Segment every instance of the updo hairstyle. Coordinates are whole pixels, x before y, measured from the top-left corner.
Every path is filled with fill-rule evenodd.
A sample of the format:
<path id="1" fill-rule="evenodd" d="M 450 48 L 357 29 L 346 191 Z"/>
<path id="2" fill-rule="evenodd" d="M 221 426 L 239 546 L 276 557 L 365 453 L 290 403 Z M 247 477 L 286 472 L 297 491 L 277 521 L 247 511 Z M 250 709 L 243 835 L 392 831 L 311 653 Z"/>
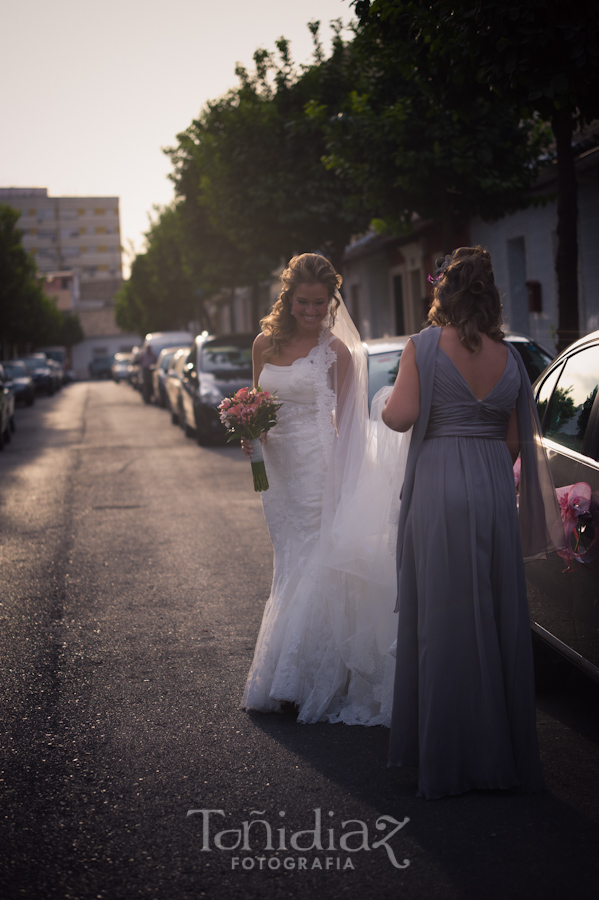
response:
<path id="1" fill-rule="evenodd" d="M 428 321 L 437 326 L 452 325 L 457 326 L 460 342 L 474 354 L 482 347 L 481 333 L 498 342 L 504 339 L 502 328 L 503 320 L 501 299 L 495 283 L 490 254 L 479 245 L 475 247 L 465 247 L 455 250 L 451 256 L 446 256 L 437 270 L 432 304 L 428 316 Z"/>
<path id="2" fill-rule="evenodd" d="M 270 338 L 270 346 L 263 353 L 263 357 L 275 356 L 279 351 L 281 346 L 293 336 L 295 329 L 295 320 L 291 313 L 292 295 L 300 284 L 312 284 L 321 283 L 325 286 L 329 299 L 329 311 L 328 326 L 332 327 L 339 301 L 334 292 L 341 286 L 342 278 L 326 258 L 316 253 L 304 253 L 292 258 L 281 275 L 282 290 L 271 310 L 260 322 L 262 332 Z"/>

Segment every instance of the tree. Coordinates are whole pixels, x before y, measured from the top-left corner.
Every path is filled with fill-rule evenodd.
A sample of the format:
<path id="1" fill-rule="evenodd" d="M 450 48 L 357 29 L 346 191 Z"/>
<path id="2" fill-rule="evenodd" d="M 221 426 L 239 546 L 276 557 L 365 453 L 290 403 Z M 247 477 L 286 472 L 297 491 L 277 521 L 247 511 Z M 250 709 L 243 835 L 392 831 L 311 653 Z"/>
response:
<path id="1" fill-rule="evenodd" d="M 450 0 L 423 3 L 418 0 L 353 0 L 361 28 L 383 40 L 386 34 L 394 36 L 396 51 L 409 47 L 415 69 L 433 82 L 440 80 L 469 91 L 471 83 L 487 87 L 491 96 L 512 102 L 523 117 L 537 116 L 550 123 L 554 134 L 558 168 L 558 245 L 556 264 L 559 304 L 558 349 L 563 348 L 578 336 L 578 293 L 577 188 L 572 145 L 573 129 L 599 116 L 599 93 L 596 88 L 596 74 L 599 63 L 599 7 L 595 0 L 580 0 L 576 3 L 554 0 L 466 0 L 457 6 Z"/>
<path id="2" fill-rule="evenodd" d="M 364 66 L 362 77 L 353 82 L 357 85 L 346 97 L 336 115 L 329 109 L 312 107 L 308 112 L 318 117 L 328 138 L 326 164 L 361 188 L 368 211 L 379 228 L 397 234 L 412 232 L 416 216 L 423 220 L 438 220 L 442 227 L 443 253 L 452 250 L 466 220 L 477 214 L 488 220 L 529 204 L 526 192 L 534 183 L 538 157 L 546 141 L 546 130 L 531 121 L 519 121 L 511 104 L 497 102 L 480 92 L 469 92 L 467 107 L 461 95 L 452 90 L 443 82 L 434 88 L 416 72 L 405 73 L 405 57 L 400 61 L 394 46 L 376 52 L 376 70 L 371 69 L 372 47 L 358 35 L 354 56 L 358 61 L 354 73 Z"/>
<path id="3" fill-rule="evenodd" d="M 3 354 L 18 350 L 27 350 L 34 346 L 42 344 L 61 327 L 62 316 L 51 299 L 45 295 L 38 279 L 34 259 L 26 252 L 21 240 L 22 233 L 16 228 L 20 213 L 9 206 L 0 205 L 0 347 Z"/>
<path id="4" fill-rule="evenodd" d="M 175 204 L 156 211 L 157 217 L 146 234 L 147 250 L 133 261 L 130 278 L 122 287 L 118 295 L 115 313 L 117 323 L 121 328 L 144 334 L 149 331 L 158 330 L 186 329 L 190 321 L 199 320 L 203 327 L 210 329 L 210 321 L 203 302 L 200 286 L 195 278 L 190 260 L 190 245 L 179 206 Z"/>
<path id="5" fill-rule="evenodd" d="M 187 208 L 199 208 L 213 233 L 237 250 L 240 274 L 249 266 L 248 276 L 267 277 L 275 266 L 296 252 L 315 248 L 326 252 L 337 265 L 351 236 L 368 225 L 368 217 L 356 202 L 356 191 L 343 174 L 321 165 L 326 148 L 324 135 L 317 118 L 304 114 L 308 104 L 328 104 L 339 87 L 339 72 L 344 70 L 345 45 L 340 36 L 340 24 L 336 23 L 332 55 L 325 61 L 318 37 L 319 23 L 310 23 L 315 44 L 314 63 L 298 70 L 291 59 L 287 40 L 277 41 L 278 57 L 262 49 L 254 54 L 255 72 L 251 74 L 239 65 L 236 70 L 240 85 L 219 99 L 207 104 L 192 125 L 178 137 L 178 146 L 167 151 L 173 163 L 175 188 Z"/>

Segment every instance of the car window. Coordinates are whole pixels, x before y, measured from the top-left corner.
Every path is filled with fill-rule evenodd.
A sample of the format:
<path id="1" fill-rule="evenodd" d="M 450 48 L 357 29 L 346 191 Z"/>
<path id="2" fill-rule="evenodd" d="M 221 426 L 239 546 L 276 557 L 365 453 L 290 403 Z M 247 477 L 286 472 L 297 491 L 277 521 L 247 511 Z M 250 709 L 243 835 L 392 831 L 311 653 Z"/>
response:
<path id="1" fill-rule="evenodd" d="M 553 357 L 537 344 L 532 341 L 514 341 L 510 344 L 518 351 L 522 358 L 531 383 L 533 383 L 552 361 Z"/>
<path id="2" fill-rule="evenodd" d="M 557 380 L 563 368 L 563 364 L 556 366 L 549 374 L 542 383 L 537 391 L 536 400 L 539 419 L 542 425 L 546 414 L 549 401 Z"/>
<path id="3" fill-rule="evenodd" d="M 215 374 L 228 375 L 232 373 L 246 375 L 252 371 L 252 346 L 239 346 L 224 343 L 204 345 L 201 350 L 201 362 L 200 367 L 202 372 Z"/>
<path id="4" fill-rule="evenodd" d="M 593 346 L 584 349 L 568 358 L 560 374 L 550 399 L 544 421 L 543 430 L 546 437 L 575 451 L 581 452 L 590 415 L 599 385 L 599 346 Z"/>
<path id="5" fill-rule="evenodd" d="M 368 365 L 369 391 L 369 404 L 374 396 L 381 388 L 389 385 L 393 386 L 397 376 L 399 366 L 399 362 L 402 350 L 396 350 L 394 351 L 370 355 Z"/>

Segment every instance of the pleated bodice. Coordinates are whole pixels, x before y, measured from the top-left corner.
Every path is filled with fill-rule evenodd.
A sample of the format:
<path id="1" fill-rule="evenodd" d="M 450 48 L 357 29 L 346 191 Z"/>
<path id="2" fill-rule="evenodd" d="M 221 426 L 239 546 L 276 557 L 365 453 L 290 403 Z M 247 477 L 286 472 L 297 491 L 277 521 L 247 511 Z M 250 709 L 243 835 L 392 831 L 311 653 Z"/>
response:
<path id="1" fill-rule="evenodd" d="M 520 385 L 520 373 L 515 359 L 508 353 L 505 369 L 499 380 L 483 400 L 477 400 L 463 376 L 449 357 L 442 349 L 438 347 L 436 357 L 433 396 L 429 421 L 425 439 L 454 436 L 461 437 L 471 437 L 505 440 L 511 412 L 515 405 Z"/>

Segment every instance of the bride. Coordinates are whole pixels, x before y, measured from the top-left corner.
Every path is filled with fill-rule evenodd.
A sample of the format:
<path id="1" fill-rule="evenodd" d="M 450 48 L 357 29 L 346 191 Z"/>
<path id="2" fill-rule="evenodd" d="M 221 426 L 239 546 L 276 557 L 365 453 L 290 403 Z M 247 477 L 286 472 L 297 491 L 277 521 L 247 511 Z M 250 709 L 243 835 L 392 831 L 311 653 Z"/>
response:
<path id="1" fill-rule="evenodd" d="M 390 722 L 394 660 L 389 651 L 395 629 L 395 542 L 397 510 L 391 500 L 399 494 L 407 450 L 405 437 L 368 421 L 366 360 L 360 339 L 338 292 L 342 280 L 328 260 L 318 254 L 306 253 L 292 259 L 281 276 L 282 290 L 270 313 L 261 322 L 262 332 L 255 340 L 253 354 L 254 385 L 277 394 L 281 404 L 277 425 L 264 436 L 263 451 L 270 487 L 262 496 L 265 516 L 274 551 L 274 574 L 241 707 L 265 712 L 280 711 L 284 702 L 298 706 L 298 722 L 341 721 L 351 724 L 386 724 Z M 381 454 L 392 455 L 396 465 L 377 467 Z M 382 485 L 375 472 L 391 472 Z"/>

